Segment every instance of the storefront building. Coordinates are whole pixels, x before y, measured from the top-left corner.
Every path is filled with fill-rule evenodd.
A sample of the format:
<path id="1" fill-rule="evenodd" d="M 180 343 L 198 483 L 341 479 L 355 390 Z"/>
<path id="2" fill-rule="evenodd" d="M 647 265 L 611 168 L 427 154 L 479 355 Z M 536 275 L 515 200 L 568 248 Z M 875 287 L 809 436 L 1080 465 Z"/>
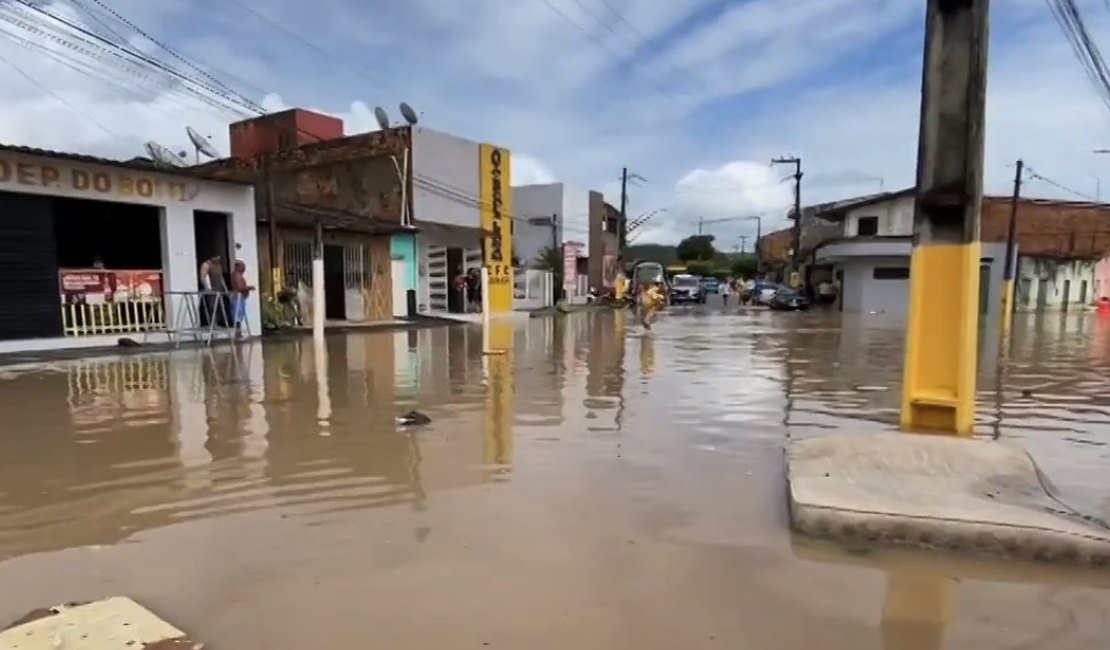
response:
<path id="1" fill-rule="evenodd" d="M 165 342 L 175 332 L 194 325 L 187 318 L 186 301 L 195 299 L 200 261 L 218 255 L 227 261 L 240 260 L 246 264 L 248 282 L 258 285 L 258 262 L 252 188 L 248 185 L 199 178 L 185 171 L 156 169 L 145 161 L 122 162 L 69 153 L 0 145 L 0 304 L 0 353 L 115 345 L 120 337 L 143 342 Z M 247 315 L 250 335 L 261 333 L 258 295 L 249 297 Z"/>
<path id="2" fill-rule="evenodd" d="M 273 296 L 275 287 L 295 290 L 306 322 L 312 315 L 311 261 L 317 230 L 324 242 L 326 322 L 388 321 L 408 315 L 408 291 L 415 291 L 418 313 L 461 312 L 469 307 L 455 280 L 487 263 L 491 270 L 493 310 L 505 311 L 512 307 L 512 200 L 508 151 L 421 127 L 398 127 L 346 136 L 341 119 L 295 108 L 230 125 L 231 157 L 195 167 L 196 173 L 256 184 L 259 248 L 263 266 L 273 271 L 263 274 L 263 292 Z"/>

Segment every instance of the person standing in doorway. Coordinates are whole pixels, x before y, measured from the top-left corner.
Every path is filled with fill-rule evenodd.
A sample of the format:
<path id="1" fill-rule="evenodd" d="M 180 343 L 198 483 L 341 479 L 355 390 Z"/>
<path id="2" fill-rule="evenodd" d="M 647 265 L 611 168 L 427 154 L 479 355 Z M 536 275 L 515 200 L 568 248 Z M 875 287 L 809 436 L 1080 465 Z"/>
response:
<path id="1" fill-rule="evenodd" d="M 202 312 L 202 325 L 213 325 L 226 326 L 227 322 L 220 322 L 226 319 L 227 311 L 218 309 L 228 288 L 224 276 L 221 256 L 217 255 L 204 261 L 199 267 L 199 276 L 200 288 L 203 293 L 201 302 L 203 306 Z M 224 319 L 220 319 L 217 315 L 222 310 L 224 314 Z"/>
<path id="2" fill-rule="evenodd" d="M 235 333 L 237 338 L 245 338 L 244 326 L 247 322 L 247 301 L 250 295 L 256 288 L 248 283 L 245 274 L 247 265 L 241 260 L 235 260 L 234 269 L 231 279 L 232 299 L 232 316 Z"/>
<path id="3" fill-rule="evenodd" d="M 468 304 L 468 311 L 473 312 L 482 312 L 482 299 L 481 274 L 479 269 L 475 268 L 470 268 L 466 275 L 466 284 Z"/>

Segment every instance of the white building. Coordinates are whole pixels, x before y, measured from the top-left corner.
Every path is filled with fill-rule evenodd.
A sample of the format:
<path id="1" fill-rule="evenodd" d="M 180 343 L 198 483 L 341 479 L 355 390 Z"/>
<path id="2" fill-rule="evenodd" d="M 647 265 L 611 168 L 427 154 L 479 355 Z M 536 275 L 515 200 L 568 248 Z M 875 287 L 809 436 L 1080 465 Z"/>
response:
<path id="1" fill-rule="evenodd" d="M 811 260 L 816 267 L 830 267 L 841 286 L 838 307 L 843 312 L 880 312 L 904 314 L 908 309 L 909 277 L 915 195 L 912 189 L 879 194 L 818 206 L 812 209 L 817 218 L 842 226 L 840 236 L 829 238 L 815 246 Z M 981 283 L 980 300 L 982 314 L 995 314 L 1000 312 L 1005 253 L 1005 243 L 983 243 L 980 270 Z"/>
<path id="2" fill-rule="evenodd" d="M 253 188 L 249 185 L 200 179 L 185 170 L 156 170 L 144 161 L 121 162 L 68 153 L 0 145 L 0 305 L 0 353 L 116 345 L 120 336 L 151 343 L 167 341 L 172 331 L 195 324 L 186 318 L 186 306 L 199 287 L 198 272 L 200 261 L 219 254 L 225 261 L 225 272 L 230 272 L 230 260 L 243 260 L 250 285 L 258 286 L 258 263 Z M 250 335 L 262 333 L 258 292 L 248 299 L 247 314 Z"/>

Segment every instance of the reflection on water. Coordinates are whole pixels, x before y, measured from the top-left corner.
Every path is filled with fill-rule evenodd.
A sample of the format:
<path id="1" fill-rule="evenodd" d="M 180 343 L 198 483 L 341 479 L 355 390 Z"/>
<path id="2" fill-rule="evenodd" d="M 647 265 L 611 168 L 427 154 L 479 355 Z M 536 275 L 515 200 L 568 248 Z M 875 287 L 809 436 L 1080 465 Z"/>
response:
<path id="1" fill-rule="evenodd" d="M 220 646 L 294 647 L 365 643 L 368 629 L 387 647 L 669 648 L 1091 648 L 1104 641 L 1110 598 L 1107 574 L 945 556 L 826 548 L 799 542 L 788 534 L 782 498 L 781 449 L 786 437 L 897 429 L 902 324 L 875 317 L 674 309 L 645 334 L 628 313 L 599 313 L 494 325 L 489 344 L 509 354 L 484 357 L 481 330 L 470 326 L 328 337 L 320 346 L 311 339 L 0 369 L 0 403 L 7 425 L 0 434 L 0 584 L 22 587 L 0 590 L 0 622 L 43 604 L 122 593 L 139 597 L 197 637 Z M 1021 440 L 1047 469 L 1070 504 L 1110 519 L 1110 325 L 1093 315 L 1019 317 L 1007 357 L 997 362 L 998 339 L 983 339 L 977 433 Z M 433 419 L 427 427 L 400 427 L 394 417 L 415 408 Z"/>

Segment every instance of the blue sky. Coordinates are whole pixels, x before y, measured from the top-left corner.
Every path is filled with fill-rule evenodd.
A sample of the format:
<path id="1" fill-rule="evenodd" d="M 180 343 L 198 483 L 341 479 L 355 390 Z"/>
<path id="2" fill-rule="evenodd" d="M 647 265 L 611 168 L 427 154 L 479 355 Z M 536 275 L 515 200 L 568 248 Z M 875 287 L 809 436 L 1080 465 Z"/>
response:
<path id="1" fill-rule="evenodd" d="M 778 181 L 788 170 L 768 167 L 770 157 L 795 153 L 805 161 L 804 203 L 908 186 L 914 175 L 924 0 L 692 0 L 674 4 L 639 0 L 317 0 L 101 0 L 157 39 L 210 68 L 209 72 L 268 108 L 302 106 L 343 116 L 349 133 L 376 129 L 370 109 L 379 104 L 392 111 L 404 99 L 422 111 L 425 125 L 512 148 L 516 183 L 559 180 L 602 191 L 615 202 L 620 169 L 625 164 L 649 180 L 632 195 L 632 213 L 667 208 L 644 232 L 643 240 L 673 240 L 693 231 L 697 221 L 762 212 L 767 229 L 781 223 L 791 187 Z M 1022 155 L 1037 171 L 1081 193 L 1094 195 L 1103 173 L 1110 184 L 1110 159 L 1091 155 L 1091 149 L 1110 145 L 1107 118 L 1042 0 L 993 0 L 986 181 L 988 192 L 1008 192 L 1013 160 Z M 0 63 L 5 116 L 0 132 L 3 141 L 121 156 L 137 153 L 145 139 L 183 145 L 182 125 L 193 124 L 226 151 L 226 124 L 245 114 L 191 102 L 172 86 L 128 80 L 128 74 L 92 60 L 120 83 L 106 84 L 75 72 L 10 39 L 0 39 L 0 54 L 37 79 L 47 92 Z M 35 1 L 48 9 L 94 28 L 102 18 L 135 45 L 169 62 L 171 55 L 111 18 L 95 0 Z M 1080 2 L 1098 40 L 1110 51 L 1110 14 L 1102 0 Z M 713 227 L 725 246 L 755 229 L 752 222 L 736 221 Z M 4 21 L 6 33 L 62 47 Z M 26 14 L 13 0 L 0 0 L 1 18 Z M 1030 183 L 1029 194 L 1069 196 L 1050 185 Z"/>

